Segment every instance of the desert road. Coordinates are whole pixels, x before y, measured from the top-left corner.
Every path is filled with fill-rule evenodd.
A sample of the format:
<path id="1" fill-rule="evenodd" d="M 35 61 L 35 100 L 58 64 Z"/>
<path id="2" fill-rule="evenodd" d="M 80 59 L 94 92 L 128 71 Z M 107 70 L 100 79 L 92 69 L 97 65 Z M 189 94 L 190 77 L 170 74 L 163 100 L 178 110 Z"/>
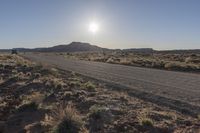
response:
<path id="1" fill-rule="evenodd" d="M 129 66 L 120 65 L 97 62 L 93 62 L 77 60 L 67 59 L 61 56 L 50 54 L 41 54 L 27 53 L 23 56 L 34 61 L 44 63 L 55 66 L 58 68 L 65 70 L 73 71 L 92 78 L 110 83 L 122 88 L 128 88 L 131 95 L 136 96 L 143 99 L 151 102 L 169 107 L 182 112 L 182 113 L 186 113 L 194 115 L 200 114 L 200 74 L 185 73 L 181 72 L 176 72 L 146 68 L 142 68 Z"/>

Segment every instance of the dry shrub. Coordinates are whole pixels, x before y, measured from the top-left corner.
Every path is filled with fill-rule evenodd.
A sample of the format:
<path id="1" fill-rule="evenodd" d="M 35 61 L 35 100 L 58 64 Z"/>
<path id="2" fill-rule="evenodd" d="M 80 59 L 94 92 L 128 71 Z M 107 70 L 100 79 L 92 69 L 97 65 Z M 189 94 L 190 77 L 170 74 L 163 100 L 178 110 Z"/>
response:
<path id="1" fill-rule="evenodd" d="M 34 102 L 39 104 L 40 103 L 42 102 L 45 97 L 45 94 L 43 94 L 39 92 L 32 92 L 31 94 L 27 95 L 21 96 L 22 101 L 23 99 L 22 103 Z"/>
<path id="2" fill-rule="evenodd" d="M 82 82 L 82 81 L 83 80 L 78 77 L 74 76 L 67 79 L 69 80 L 68 85 L 72 87 L 77 86 L 81 86 Z"/>
<path id="3" fill-rule="evenodd" d="M 66 85 L 63 81 L 62 79 L 57 78 L 53 76 L 50 76 L 42 78 L 42 80 L 45 84 L 45 85 L 49 87 L 53 87 L 55 89 L 61 89 Z"/>
<path id="4" fill-rule="evenodd" d="M 191 63 L 192 58 L 191 57 L 187 57 L 186 59 L 185 57 L 185 62 L 187 63 Z"/>
<path id="5" fill-rule="evenodd" d="M 199 115 L 198 113 L 197 118 L 200 122 L 200 114 Z"/>
<path id="6" fill-rule="evenodd" d="M 0 84 L 4 82 L 4 81 L 2 77 L 0 77 Z"/>
<path id="7" fill-rule="evenodd" d="M 15 73 L 14 77 L 19 80 L 26 80 L 30 78 L 30 76 L 22 72 L 20 72 L 16 74 Z"/>
<path id="8" fill-rule="evenodd" d="M 103 129 L 105 125 L 112 121 L 112 114 L 111 114 L 109 109 L 108 108 L 96 105 L 95 105 L 91 107 L 90 110 L 89 114 L 88 114 L 90 126 L 90 131 L 93 132 L 98 131 Z"/>
<path id="9" fill-rule="evenodd" d="M 13 58 L 12 57 L 12 55 L 6 55 L 2 54 L 1 56 L 0 54 L 0 60 L 5 60 Z"/>
<path id="10" fill-rule="evenodd" d="M 71 81 L 67 84 L 71 87 L 78 86 L 81 86 L 81 82 L 79 81 Z"/>
<path id="11" fill-rule="evenodd" d="M 91 91 L 95 91 L 96 86 L 94 86 L 96 85 L 89 81 L 85 83 L 84 86 L 85 88 Z"/>
<path id="12" fill-rule="evenodd" d="M 181 63 L 175 62 L 170 62 L 166 63 L 164 67 L 169 70 L 175 70 L 190 71 L 198 71 L 200 68 L 198 65 L 192 64 Z"/>
<path id="13" fill-rule="evenodd" d="M 114 62 L 113 58 L 108 58 L 106 62 L 109 63 L 113 63 Z"/>
<path id="14" fill-rule="evenodd" d="M 77 75 L 76 72 L 72 71 L 71 72 L 71 76 L 76 76 Z"/>
<path id="15" fill-rule="evenodd" d="M 25 59 L 24 58 L 17 55 L 13 55 L 12 58 L 14 59 L 17 66 L 26 66 L 24 67 L 32 66 L 32 63 L 29 61 Z"/>
<path id="16" fill-rule="evenodd" d="M 132 63 L 133 62 L 129 59 L 125 58 L 121 58 L 120 60 L 120 64 L 127 65 L 131 65 Z"/>
<path id="17" fill-rule="evenodd" d="M 81 117 L 78 113 L 74 106 L 72 104 L 68 104 L 66 107 L 64 104 L 55 108 L 52 112 L 47 115 L 46 115 L 44 123 L 47 125 L 49 125 L 53 128 L 53 132 L 58 133 L 79 133 L 82 129 L 83 131 L 83 124 L 84 124 Z"/>
<path id="18" fill-rule="evenodd" d="M 166 63 L 164 67 L 167 69 L 179 69 L 180 67 L 180 65 L 174 62 L 168 62 L 170 63 Z"/>
<path id="19" fill-rule="evenodd" d="M 59 71 L 55 68 L 52 68 L 49 70 L 51 75 L 58 76 L 59 75 Z"/>
<path id="20" fill-rule="evenodd" d="M 34 77 L 37 78 L 41 77 L 41 74 L 39 73 L 34 73 Z"/>
<path id="21" fill-rule="evenodd" d="M 27 76 L 29 77 L 33 75 L 32 74 L 31 72 L 27 72 L 26 75 Z"/>
<path id="22" fill-rule="evenodd" d="M 185 62 L 188 63 L 196 63 L 194 64 L 199 63 L 200 63 L 200 57 L 193 56 L 195 57 L 192 56 L 190 57 L 185 58 Z"/>

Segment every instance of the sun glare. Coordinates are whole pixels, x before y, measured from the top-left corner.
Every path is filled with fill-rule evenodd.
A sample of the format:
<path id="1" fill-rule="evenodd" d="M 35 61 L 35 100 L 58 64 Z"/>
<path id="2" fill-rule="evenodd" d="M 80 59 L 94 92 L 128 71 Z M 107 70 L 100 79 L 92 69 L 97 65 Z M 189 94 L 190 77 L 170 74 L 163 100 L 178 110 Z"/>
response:
<path id="1" fill-rule="evenodd" d="M 93 33 L 96 33 L 99 29 L 99 25 L 95 22 L 91 22 L 89 25 L 89 31 Z"/>

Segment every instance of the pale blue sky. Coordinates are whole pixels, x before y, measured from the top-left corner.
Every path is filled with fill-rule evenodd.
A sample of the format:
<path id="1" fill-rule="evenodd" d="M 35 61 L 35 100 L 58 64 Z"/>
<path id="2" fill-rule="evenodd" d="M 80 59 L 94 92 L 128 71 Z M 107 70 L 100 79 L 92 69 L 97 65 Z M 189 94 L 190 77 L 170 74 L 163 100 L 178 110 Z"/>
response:
<path id="1" fill-rule="evenodd" d="M 73 41 L 81 41 L 109 48 L 127 48 L 150 47 L 156 49 L 200 49 L 200 0 L 0 0 L 0 48 L 26 47 L 30 48 L 37 47 L 46 47 L 61 44 L 67 44 Z M 91 21 L 95 21 L 99 26 L 99 30 L 95 35 L 88 31 L 88 26 Z"/>

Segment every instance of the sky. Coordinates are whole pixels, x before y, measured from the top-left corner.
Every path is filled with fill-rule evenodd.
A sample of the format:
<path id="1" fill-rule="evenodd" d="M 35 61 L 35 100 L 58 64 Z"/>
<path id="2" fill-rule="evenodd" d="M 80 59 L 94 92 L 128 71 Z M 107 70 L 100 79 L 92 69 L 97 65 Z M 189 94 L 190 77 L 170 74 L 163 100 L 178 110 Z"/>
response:
<path id="1" fill-rule="evenodd" d="M 152 48 L 160 50 L 171 49 L 200 49 L 200 0 L 0 0 L 0 49 L 23 47 L 29 48 L 42 47 L 48 47 L 61 44 L 68 44 L 73 41 L 86 42 L 106 48 Z M 90 23 L 94 22 L 98 26 L 98 30 L 94 33 L 89 30 Z"/>

